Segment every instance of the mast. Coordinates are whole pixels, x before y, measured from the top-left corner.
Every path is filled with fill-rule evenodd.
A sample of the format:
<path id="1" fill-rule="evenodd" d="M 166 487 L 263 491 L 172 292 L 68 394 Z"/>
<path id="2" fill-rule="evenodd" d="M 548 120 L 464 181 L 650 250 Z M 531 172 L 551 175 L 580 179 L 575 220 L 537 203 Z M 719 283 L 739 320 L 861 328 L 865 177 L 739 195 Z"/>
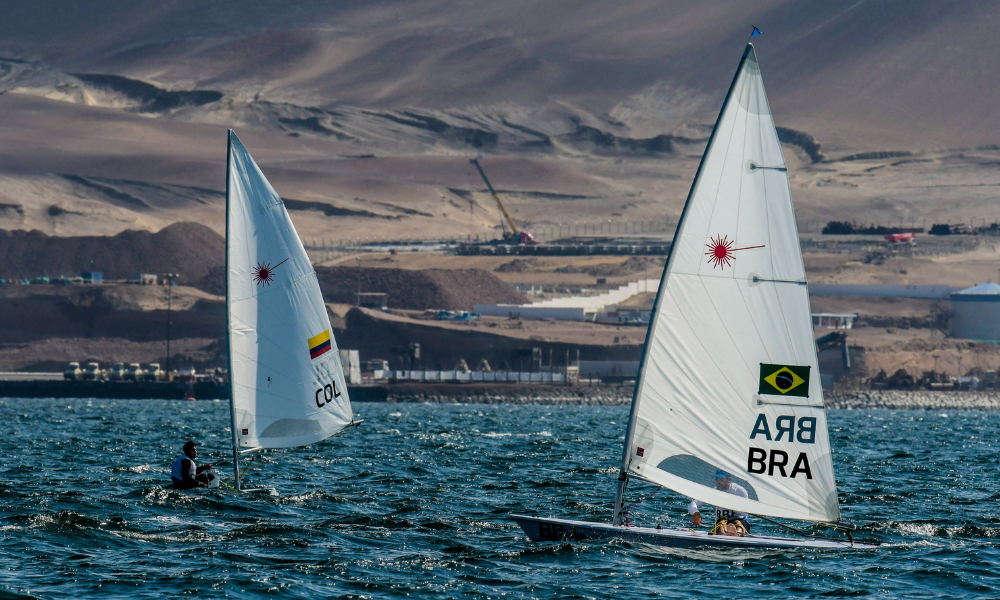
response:
<path id="1" fill-rule="evenodd" d="M 661 278 L 659 287 L 653 304 L 650 323 L 648 327 L 634 389 L 628 424 L 624 441 L 612 522 L 613 526 L 619 526 L 625 491 L 628 482 L 629 448 L 634 433 L 639 399 L 641 395 L 650 341 L 650 335 L 654 330 L 659 314 L 659 308 L 662 297 L 666 290 L 666 283 L 673 257 L 678 235 L 682 228 L 700 179 L 705 162 L 717 132 L 719 124 L 730 102 L 744 64 L 753 48 L 752 43 L 748 43 L 739 63 L 700 162 L 683 208 L 675 233 L 674 238 Z"/>
<path id="2" fill-rule="evenodd" d="M 232 129 L 227 134 L 226 205 L 226 259 L 225 264 L 227 320 L 227 355 L 230 398 L 231 427 L 232 437 L 235 486 L 237 491 L 241 490 L 239 463 L 239 453 L 237 427 L 235 411 L 235 398 L 233 377 L 231 312 L 230 307 L 229 264 L 230 216 L 230 177 L 231 163 Z"/>

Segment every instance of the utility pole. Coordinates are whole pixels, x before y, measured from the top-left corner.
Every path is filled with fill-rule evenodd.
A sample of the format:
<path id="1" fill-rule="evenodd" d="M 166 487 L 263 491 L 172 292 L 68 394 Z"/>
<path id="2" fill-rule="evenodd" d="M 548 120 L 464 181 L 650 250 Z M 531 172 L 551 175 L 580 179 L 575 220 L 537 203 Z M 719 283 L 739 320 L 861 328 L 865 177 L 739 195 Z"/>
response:
<path id="1" fill-rule="evenodd" d="M 356 299 L 356 306 L 360 308 L 360 296 L 362 287 L 361 286 L 361 273 L 362 275 L 361 266 L 360 255 L 356 255 L 355 259 L 356 258 L 358 266 L 358 290 Z"/>
<path id="2" fill-rule="evenodd" d="M 166 330 L 166 344 L 167 348 L 166 367 L 166 375 L 168 382 L 170 378 L 171 344 L 171 319 L 172 297 L 172 288 L 174 285 L 174 279 L 181 276 L 175 273 L 168 273 L 163 275 L 168 289 L 167 327 Z"/>

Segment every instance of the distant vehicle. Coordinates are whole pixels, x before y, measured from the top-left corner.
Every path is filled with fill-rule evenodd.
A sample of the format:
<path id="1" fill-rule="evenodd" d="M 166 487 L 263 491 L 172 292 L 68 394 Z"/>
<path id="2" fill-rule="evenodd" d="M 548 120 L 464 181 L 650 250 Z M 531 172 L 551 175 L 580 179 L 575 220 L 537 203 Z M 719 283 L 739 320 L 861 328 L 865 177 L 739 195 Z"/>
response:
<path id="1" fill-rule="evenodd" d="M 887 234 L 884 236 L 885 240 L 894 244 L 899 243 L 908 243 L 912 244 L 915 243 L 915 234 L 911 232 L 909 233 L 899 233 Z"/>
<path id="2" fill-rule="evenodd" d="M 142 380 L 145 381 L 155 382 L 165 375 L 164 371 L 161 370 L 159 363 L 149 363 L 142 375 Z"/>
<path id="3" fill-rule="evenodd" d="M 83 373 L 78 362 L 69 362 L 64 372 L 64 379 L 69 380 L 75 381 L 80 379 Z"/>
<path id="4" fill-rule="evenodd" d="M 467 311 L 459 311 L 439 310 L 437 316 L 437 320 L 466 321 L 471 321 L 481 316 L 479 313 L 471 313 Z"/>
<path id="5" fill-rule="evenodd" d="M 106 370 L 106 376 L 109 381 L 123 381 L 126 371 L 124 363 L 115 363 Z"/>
<path id="6" fill-rule="evenodd" d="M 482 316 L 478 313 L 473 313 L 466 311 L 461 311 L 457 314 L 456 314 L 453 320 L 460 321 L 472 321 Z"/>
<path id="7" fill-rule="evenodd" d="M 93 381 L 98 381 L 103 379 L 104 374 L 97 362 L 89 362 L 83 370 L 81 377 L 82 380 Z"/>
<path id="8" fill-rule="evenodd" d="M 376 359 L 372 359 L 362 362 L 361 367 L 362 372 L 386 371 L 390 370 L 388 361 L 377 358 Z"/>
<path id="9" fill-rule="evenodd" d="M 124 381 L 130 381 L 137 382 L 141 380 L 143 376 L 143 371 L 139 363 L 130 363 L 125 371 L 123 378 Z"/>
<path id="10" fill-rule="evenodd" d="M 197 376 L 196 371 L 194 367 L 181 367 L 178 371 L 177 379 L 181 381 L 193 381 L 197 380 Z"/>

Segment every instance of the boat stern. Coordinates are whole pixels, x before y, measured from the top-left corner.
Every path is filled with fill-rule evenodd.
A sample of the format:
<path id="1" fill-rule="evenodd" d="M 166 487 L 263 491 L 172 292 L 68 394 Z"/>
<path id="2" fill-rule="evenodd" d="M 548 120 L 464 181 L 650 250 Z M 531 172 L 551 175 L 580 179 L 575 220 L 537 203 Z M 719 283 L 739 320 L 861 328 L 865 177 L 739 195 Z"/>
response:
<path id="1" fill-rule="evenodd" d="M 510 518 L 516 522 L 530 539 L 535 542 L 548 541 L 576 541 L 586 539 L 600 539 L 614 537 L 614 531 L 603 531 L 603 529 L 610 529 L 610 526 L 577 522 L 561 519 L 536 517 L 523 515 L 511 515 Z"/>

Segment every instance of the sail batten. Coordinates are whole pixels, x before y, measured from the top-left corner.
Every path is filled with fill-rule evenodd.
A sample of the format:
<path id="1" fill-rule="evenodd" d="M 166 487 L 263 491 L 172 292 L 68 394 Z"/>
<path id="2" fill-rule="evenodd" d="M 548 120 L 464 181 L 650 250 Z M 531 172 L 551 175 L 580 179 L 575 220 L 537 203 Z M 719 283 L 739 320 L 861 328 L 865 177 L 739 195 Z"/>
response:
<path id="1" fill-rule="evenodd" d="M 353 414 L 336 344 L 316 274 L 282 202 L 237 136 L 230 130 L 227 184 L 227 318 L 229 335 L 234 445 L 237 449 L 294 447 L 314 443 L 334 434 L 352 422 Z M 318 348 L 311 342 L 323 338 Z"/>
<path id="2" fill-rule="evenodd" d="M 785 165 L 752 45 L 748 44 L 707 146 L 682 214 L 657 296 L 638 377 L 623 454 L 621 471 L 703 501 L 742 512 L 815 521 L 837 521 L 839 512 L 804 270 Z M 747 489 L 751 498 L 745 499 L 714 489 L 713 474 L 720 469 L 728 472 Z"/>

